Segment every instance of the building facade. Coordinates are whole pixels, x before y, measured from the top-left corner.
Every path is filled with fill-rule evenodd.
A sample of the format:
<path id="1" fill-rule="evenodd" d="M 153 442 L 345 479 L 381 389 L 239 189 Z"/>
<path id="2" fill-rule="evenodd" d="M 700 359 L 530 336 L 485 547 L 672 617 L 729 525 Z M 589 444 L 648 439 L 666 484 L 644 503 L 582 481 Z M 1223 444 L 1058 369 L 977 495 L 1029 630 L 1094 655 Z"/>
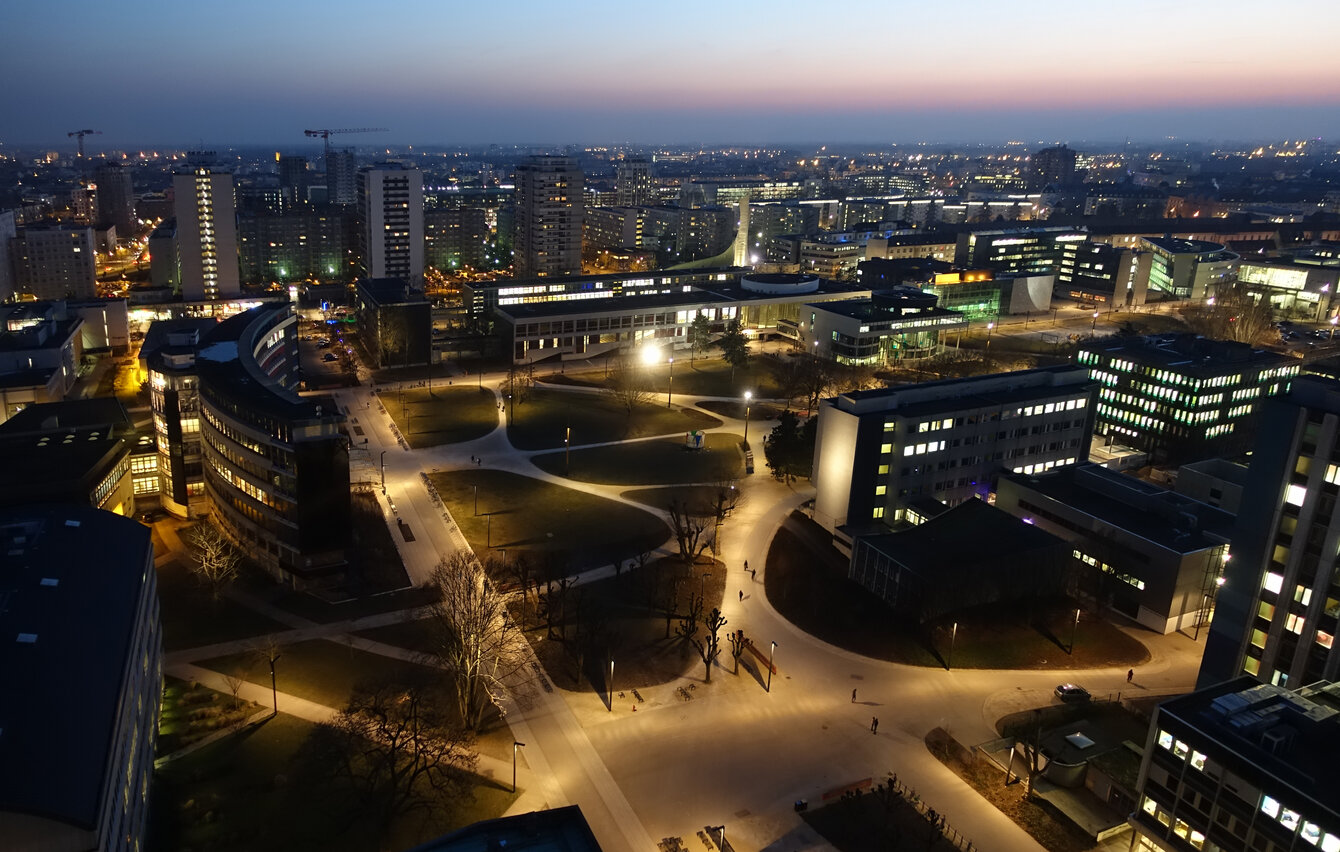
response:
<path id="1" fill-rule="evenodd" d="M 1108 338 L 1081 346 L 1076 363 L 1089 368 L 1092 376 L 1102 386 L 1098 402 L 1097 431 L 1111 443 L 1117 443 L 1147 452 L 1158 462 L 1189 462 L 1216 456 L 1231 456 L 1246 451 L 1253 440 L 1260 401 L 1286 392 L 1299 369 L 1296 359 L 1230 341 L 1216 341 L 1187 334 L 1166 336 Z"/>
<path id="2" fill-rule="evenodd" d="M 298 367 L 297 318 L 288 304 L 256 308 L 223 321 L 206 336 L 196 354 L 199 377 L 200 431 L 205 490 L 214 517 L 227 536 L 278 581 L 296 588 L 325 585 L 343 579 L 350 527 L 349 438 L 344 433 L 345 419 L 332 396 L 297 396 Z"/>
<path id="3" fill-rule="evenodd" d="M 11 247 L 17 293 L 40 300 L 91 299 L 97 297 L 94 230 L 88 227 L 63 225 L 34 225 L 21 228 Z"/>
<path id="4" fill-rule="evenodd" d="M 371 279 L 397 277 L 419 287 L 423 279 L 425 245 L 423 175 L 419 170 L 391 163 L 360 169 L 357 176 L 357 200 L 359 215 L 360 252 L 363 266 L 362 277 Z"/>
<path id="5" fill-rule="evenodd" d="M 999 479 L 995 506 L 1072 543 L 1073 568 L 1070 594 L 1119 613 L 1160 634 L 1197 630 L 1208 625 L 1218 586 L 1229 557 L 1228 544 L 1234 532 L 1232 515 L 1142 480 L 1092 464 L 1086 463 L 1039 475 L 1004 473 Z"/>
<path id="6" fill-rule="evenodd" d="M 119 238 L 124 241 L 134 238 L 138 227 L 135 211 L 135 199 L 131 171 L 118 163 L 110 162 L 101 165 L 95 170 L 94 177 L 97 188 L 97 223 L 114 225 Z"/>
<path id="7" fill-rule="evenodd" d="M 1005 470 L 1035 474 L 1087 460 L 1097 387 L 1084 369 L 1068 365 L 964 379 L 940 381 L 880 390 L 850 392 L 821 404 L 814 459 L 815 521 L 831 532 L 847 526 L 857 529 L 902 520 L 908 504 L 928 498 L 951 505 L 994 492 L 996 475 Z"/>
<path id="8" fill-rule="evenodd" d="M 1246 673 L 1265 682 L 1290 688 L 1335 676 L 1340 670 L 1340 654 L 1333 648 L 1340 623 L 1340 574 L 1334 561 L 1340 542 L 1340 382 L 1313 376 L 1295 378 L 1290 394 L 1267 402 L 1240 503 L 1238 533 L 1197 682 L 1202 687 Z"/>
<path id="9" fill-rule="evenodd" d="M 5 605 L 0 611 L 0 628 L 8 640 L 0 645 L 0 664 L 9 687 L 0 695 L 4 739 L 0 746 L 0 835 L 7 850 L 89 850 L 93 852 L 138 852 L 148 844 L 148 811 L 162 683 L 162 643 L 151 531 L 133 520 L 86 507 L 55 505 L 0 510 L 0 569 L 6 581 Z M 79 671 L 78 700 L 70 700 L 65 683 L 71 671 Z"/>
<path id="10" fill-rule="evenodd" d="M 1138 780 L 1138 805 L 1129 820 L 1134 830 L 1131 852 L 1235 852 L 1242 849 L 1257 852 L 1337 852 L 1340 848 L 1340 796 L 1334 783 L 1334 768 L 1340 760 L 1340 689 L 1327 681 L 1292 691 L 1243 677 L 1161 703 L 1153 717 Z"/>
<path id="11" fill-rule="evenodd" d="M 1174 237 L 1141 237 L 1139 249 L 1151 253 L 1148 288 L 1161 294 L 1164 298 L 1202 300 L 1214 296 L 1219 289 L 1236 281 L 1240 256 L 1226 250 L 1223 245 L 1203 240 L 1182 239 Z"/>
<path id="12" fill-rule="evenodd" d="M 411 288 L 403 279 L 360 280 L 357 284 L 354 307 L 360 338 L 373 360 L 373 366 L 379 368 L 414 366 L 430 363 L 432 352 L 431 329 L 432 325 L 431 306 L 422 291 Z"/>
<path id="13" fill-rule="evenodd" d="M 583 217 L 583 174 L 574 157 L 536 156 L 515 168 L 516 206 L 514 273 L 517 278 L 562 276 L 580 273 Z"/>
<path id="14" fill-rule="evenodd" d="M 197 166 L 173 176 L 173 185 L 182 296 L 187 301 L 223 301 L 240 295 L 240 281 L 233 177 L 230 173 L 214 170 L 208 166 Z"/>
<path id="15" fill-rule="evenodd" d="M 969 322 L 964 314 L 937 306 L 937 295 L 909 286 L 899 286 L 874 292 L 867 298 L 805 304 L 797 331 L 797 344 L 815 357 L 855 366 L 885 365 L 931 357 L 939 351 L 943 333 L 966 330 Z"/>

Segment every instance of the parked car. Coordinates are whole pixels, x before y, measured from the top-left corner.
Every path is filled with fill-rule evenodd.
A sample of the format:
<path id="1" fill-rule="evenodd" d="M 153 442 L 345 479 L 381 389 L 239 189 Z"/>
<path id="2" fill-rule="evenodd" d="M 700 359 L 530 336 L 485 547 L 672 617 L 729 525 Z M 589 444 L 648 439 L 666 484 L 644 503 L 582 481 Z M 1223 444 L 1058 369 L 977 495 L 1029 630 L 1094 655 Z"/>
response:
<path id="1" fill-rule="evenodd" d="M 1090 700 L 1091 696 L 1088 690 L 1081 686 L 1071 683 L 1064 683 L 1057 686 L 1054 691 L 1055 696 L 1063 702 L 1082 702 Z"/>
<path id="2" fill-rule="evenodd" d="M 324 349 L 329 348 L 331 344 L 330 340 L 326 338 L 323 338 L 318 341 L 318 348 Z"/>
<path id="3" fill-rule="evenodd" d="M 336 354 L 327 352 L 322 356 L 322 360 L 326 362 L 332 362 L 337 360 L 338 358 Z"/>

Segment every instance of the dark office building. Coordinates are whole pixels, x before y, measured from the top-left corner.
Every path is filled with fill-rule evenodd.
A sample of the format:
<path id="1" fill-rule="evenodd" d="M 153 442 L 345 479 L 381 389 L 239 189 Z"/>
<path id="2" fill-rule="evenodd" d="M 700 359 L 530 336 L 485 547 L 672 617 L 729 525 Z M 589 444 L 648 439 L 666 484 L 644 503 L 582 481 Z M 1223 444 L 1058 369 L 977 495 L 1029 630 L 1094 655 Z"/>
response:
<path id="1" fill-rule="evenodd" d="M 238 216 L 238 246 L 242 282 L 251 285 L 297 282 L 306 280 L 347 281 L 357 273 L 355 252 L 358 246 L 356 217 L 349 208 L 326 205 L 296 209 L 281 213 L 268 212 Z"/>
<path id="2" fill-rule="evenodd" d="M 1065 187 L 1076 182 L 1076 173 L 1077 152 L 1064 145 L 1043 149 L 1033 154 L 1029 163 L 1029 183 L 1034 188 L 1041 188 L 1046 186 Z"/>
<path id="3" fill-rule="evenodd" d="M 358 281 L 354 309 L 361 339 L 377 368 L 412 366 L 428 364 L 431 358 L 431 306 L 422 291 L 411 288 L 402 278 L 383 278 Z"/>
<path id="4" fill-rule="evenodd" d="M 1041 227 L 969 232 L 959 234 L 955 259 L 959 267 L 967 269 L 986 269 L 998 273 L 1032 274 L 1059 270 L 1066 243 L 1087 241 L 1088 236 L 1085 232 L 1063 227 Z"/>
<path id="5" fill-rule="evenodd" d="M 116 163 L 107 163 L 98 167 L 94 177 L 97 188 L 97 223 L 114 225 L 119 239 L 123 241 L 132 239 L 135 235 L 138 224 L 135 213 L 135 198 L 130 169 Z"/>

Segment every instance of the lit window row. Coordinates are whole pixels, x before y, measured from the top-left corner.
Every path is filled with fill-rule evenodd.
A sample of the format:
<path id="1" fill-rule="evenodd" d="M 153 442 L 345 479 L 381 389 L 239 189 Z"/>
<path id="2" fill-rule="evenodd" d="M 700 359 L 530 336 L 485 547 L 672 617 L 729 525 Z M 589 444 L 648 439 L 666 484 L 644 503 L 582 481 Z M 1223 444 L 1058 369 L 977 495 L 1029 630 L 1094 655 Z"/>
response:
<path id="1" fill-rule="evenodd" d="M 1074 464 L 1076 459 L 1073 457 L 1062 460 L 1055 460 L 1013 468 L 1013 472 L 1020 473 L 1027 475 L 1049 471 L 1057 467 Z"/>
<path id="2" fill-rule="evenodd" d="M 922 443 L 905 447 L 904 452 L 905 457 L 916 455 L 920 455 L 945 449 L 947 445 L 946 441 L 943 440 L 926 443 Z"/>
<path id="3" fill-rule="evenodd" d="M 1318 846 L 1325 852 L 1340 852 L 1340 837 L 1329 833 L 1323 833 L 1318 825 L 1310 821 L 1304 820 L 1300 813 L 1282 805 L 1279 801 L 1268 795 L 1262 795 L 1260 812 L 1276 820 L 1291 833 L 1296 832 L 1304 840 L 1314 846 Z"/>

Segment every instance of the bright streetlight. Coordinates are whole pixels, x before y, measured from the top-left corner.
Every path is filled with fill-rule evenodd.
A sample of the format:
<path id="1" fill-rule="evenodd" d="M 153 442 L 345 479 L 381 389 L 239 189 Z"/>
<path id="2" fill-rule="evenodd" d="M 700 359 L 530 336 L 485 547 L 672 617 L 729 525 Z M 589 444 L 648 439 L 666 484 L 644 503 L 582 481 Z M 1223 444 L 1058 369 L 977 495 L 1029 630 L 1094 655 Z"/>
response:
<path id="1" fill-rule="evenodd" d="M 385 493 L 385 460 L 386 450 L 382 450 L 380 458 L 381 486 L 382 493 Z"/>
<path id="2" fill-rule="evenodd" d="M 674 358 L 672 357 L 668 359 L 669 369 L 669 374 L 667 392 L 667 408 L 671 408 L 672 393 L 673 385 L 673 370 Z"/>
<path id="3" fill-rule="evenodd" d="M 995 326 L 995 322 L 988 322 L 987 326 L 988 334 L 987 338 L 986 347 L 988 351 L 991 343 L 991 334 Z"/>
<path id="4" fill-rule="evenodd" d="M 614 674 L 615 662 L 611 657 L 610 662 L 610 669 L 608 689 L 609 697 L 609 712 L 612 713 L 613 705 L 613 680 Z"/>
<path id="5" fill-rule="evenodd" d="M 769 659 L 769 666 L 767 682 L 765 690 L 770 693 L 770 688 L 772 676 L 774 668 L 775 651 L 777 644 L 774 640 L 771 644 Z"/>
<path id="6" fill-rule="evenodd" d="M 946 668 L 948 670 L 952 670 L 952 665 L 954 649 L 956 642 L 957 626 L 957 622 L 954 622 L 952 626 L 951 637 L 951 642 L 949 650 L 949 654 Z"/>
<path id="7" fill-rule="evenodd" d="M 1081 611 L 1077 608 L 1075 612 L 1074 620 L 1072 626 L 1072 632 L 1068 654 L 1073 654 L 1075 643 L 1077 628 L 1080 618 Z"/>
<path id="8" fill-rule="evenodd" d="M 1095 310 L 1092 314 L 1092 318 L 1091 331 L 1096 331 L 1096 322 L 1099 315 L 1099 311 Z"/>

